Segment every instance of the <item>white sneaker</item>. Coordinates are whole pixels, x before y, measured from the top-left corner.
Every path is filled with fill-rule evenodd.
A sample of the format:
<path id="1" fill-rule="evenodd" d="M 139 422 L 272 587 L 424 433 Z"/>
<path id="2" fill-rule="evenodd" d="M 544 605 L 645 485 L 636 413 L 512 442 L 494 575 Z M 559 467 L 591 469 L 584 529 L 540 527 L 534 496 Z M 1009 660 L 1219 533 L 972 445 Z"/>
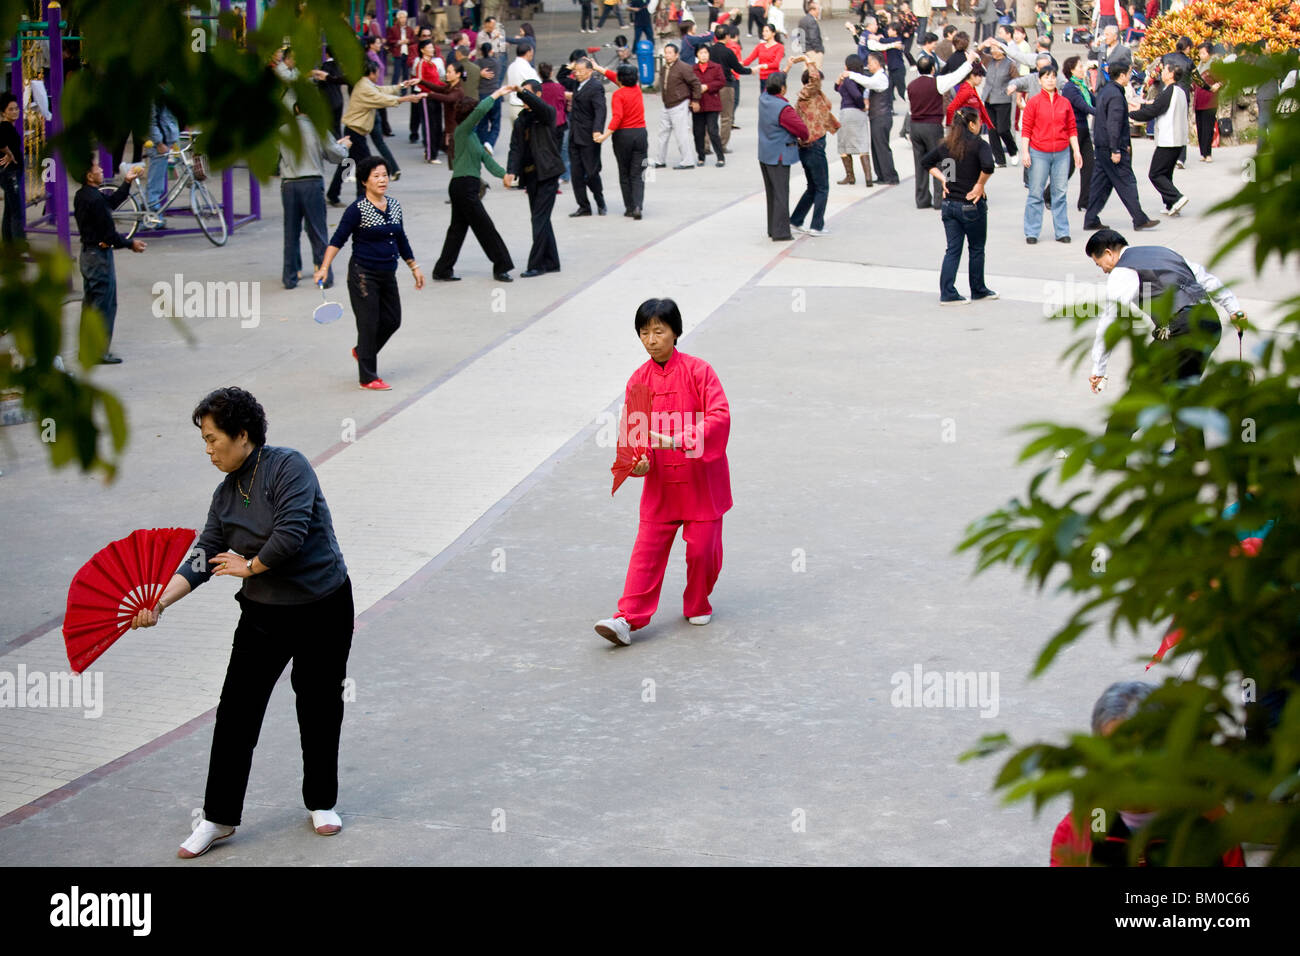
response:
<path id="1" fill-rule="evenodd" d="M 622 617 L 600 620 L 595 624 L 594 628 L 597 633 L 612 643 L 622 646 L 630 646 L 631 638 L 631 628 L 627 621 Z"/>
<path id="2" fill-rule="evenodd" d="M 334 810 L 310 810 L 313 829 L 318 834 L 324 836 L 334 835 L 342 830 L 342 820 Z"/>
<path id="3" fill-rule="evenodd" d="M 831 235 L 830 231 L 824 228 L 819 230 L 810 228 L 803 231 L 810 237 L 823 237 Z"/>
<path id="4" fill-rule="evenodd" d="M 230 837 L 235 831 L 235 827 L 222 826 L 203 819 L 195 829 L 187 840 L 182 843 L 178 851 L 177 856 L 182 859 L 192 859 L 202 855 L 216 842 Z"/>
<path id="5" fill-rule="evenodd" d="M 701 626 L 706 625 L 711 621 L 711 615 L 701 615 L 690 617 L 688 618 L 688 622 L 693 625 Z"/>
<path id="6" fill-rule="evenodd" d="M 1018 154 L 1012 154 L 1009 158 L 1010 164 L 1014 166 L 1019 165 L 1020 159 L 1019 155 Z"/>
<path id="7" fill-rule="evenodd" d="M 1175 204 L 1166 212 L 1170 216 L 1177 216 L 1188 203 L 1191 198 L 1185 195 L 1175 202 Z"/>

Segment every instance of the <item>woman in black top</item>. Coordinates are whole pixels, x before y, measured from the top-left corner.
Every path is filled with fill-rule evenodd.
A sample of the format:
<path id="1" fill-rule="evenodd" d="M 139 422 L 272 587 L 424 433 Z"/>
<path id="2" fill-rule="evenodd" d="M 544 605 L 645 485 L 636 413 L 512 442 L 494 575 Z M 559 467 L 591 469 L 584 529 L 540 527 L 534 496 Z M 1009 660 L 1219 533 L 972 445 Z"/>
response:
<path id="1" fill-rule="evenodd" d="M 966 299 L 957 292 L 955 281 L 964 243 L 968 243 L 970 251 L 969 266 L 971 301 L 997 299 L 997 294 L 985 286 L 984 273 L 985 247 L 987 234 L 987 203 L 983 187 L 995 169 L 992 151 L 988 143 L 979 136 L 982 119 L 977 109 L 964 106 L 957 110 L 945 141 L 922 157 L 922 167 L 943 184 L 944 196 L 941 215 L 948 241 L 940 277 L 941 305 L 966 303 Z"/>
<path id="2" fill-rule="evenodd" d="M 132 628 L 155 626 L 164 610 L 214 575 L 244 578 L 237 598 L 242 608 L 217 712 L 202 819 L 177 853 L 184 860 L 203 854 L 215 841 L 229 837 L 240 823 L 251 763 L 268 700 L 279 676 L 290 661 L 303 753 L 303 797 L 317 834 L 334 835 L 342 826 L 336 813 L 338 750 L 343 710 L 342 688 L 353 630 L 354 607 L 347 569 L 334 535 L 331 516 L 312 467 L 298 450 L 265 445 L 267 424 L 263 408 L 249 392 L 233 387 L 214 390 L 193 410 L 192 421 L 200 428 L 209 459 L 226 476 L 213 495 L 207 521 L 194 551 L 166 586 L 157 611 L 142 610 L 132 621 Z"/>
<path id="3" fill-rule="evenodd" d="M 6 92 L 0 95 L 0 188 L 3 192 L 4 204 L 3 218 L 0 222 L 0 239 L 6 242 L 25 239 L 25 209 L 20 197 L 20 185 L 23 172 L 21 139 L 17 131 L 17 124 L 20 120 L 21 110 L 15 94 Z"/>
<path id="4" fill-rule="evenodd" d="M 417 291 L 424 287 L 424 277 L 415 259 L 404 230 L 402 208 L 396 200 L 386 195 L 389 181 L 387 167 L 383 158 L 371 156 L 358 163 L 356 174 L 366 192 L 346 209 L 313 278 L 319 284 L 325 281 L 333 260 L 351 235 L 353 242 L 353 251 L 349 262 L 347 283 L 358 334 L 357 346 L 351 351 L 358 364 L 360 387 L 369 390 L 387 390 L 391 388 L 377 374 L 377 354 L 401 325 L 401 304 L 395 274 L 399 256 L 411 269 Z"/>

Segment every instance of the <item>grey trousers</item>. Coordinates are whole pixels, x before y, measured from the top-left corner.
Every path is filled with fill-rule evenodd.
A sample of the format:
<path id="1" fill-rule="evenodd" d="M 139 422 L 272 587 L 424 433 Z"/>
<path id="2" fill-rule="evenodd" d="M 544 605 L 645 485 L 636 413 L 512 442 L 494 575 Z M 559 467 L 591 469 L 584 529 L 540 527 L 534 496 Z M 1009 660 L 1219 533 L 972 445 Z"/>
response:
<path id="1" fill-rule="evenodd" d="M 789 206 L 789 189 L 790 167 L 778 164 L 774 165 L 760 164 L 766 194 L 767 222 L 768 236 L 773 239 L 784 239 L 792 237 Z"/>
<path id="2" fill-rule="evenodd" d="M 943 126 L 938 123 L 911 123 L 910 134 L 914 157 L 915 183 L 915 200 L 918 208 L 928 208 L 941 209 L 943 196 L 942 186 L 922 168 L 922 160 L 924 155 L 939 145 L 943 139 Z"/>

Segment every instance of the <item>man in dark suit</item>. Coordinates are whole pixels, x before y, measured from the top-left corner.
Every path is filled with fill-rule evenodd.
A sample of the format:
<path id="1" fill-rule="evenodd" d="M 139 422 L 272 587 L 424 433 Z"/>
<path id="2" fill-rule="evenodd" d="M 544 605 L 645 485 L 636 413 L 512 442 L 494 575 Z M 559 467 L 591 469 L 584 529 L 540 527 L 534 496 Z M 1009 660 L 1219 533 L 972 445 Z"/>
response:
<path id="1" fill-rule="evenodd" d="M 1141 209 L 1136 180 L 1133 173 L 1129 113 L 1126 96 L 1129 80 L 1129 72 L 1123 71 L 1111 77 L 1111 81 L 1101 88 L 1096 97 L 1093 135 L 1094 143 L 1094 162 L 1088 209 L 1085 214 L 1083 229 L 1090 230 L 1106 228 L 1100 221 L 1100 213 L 1114 189 L 1132 216 L 1135 230 L 1149 229 L 1159 225 Z"/>
<path id="2" fill-rule="evenodd" d="M 524 106 L 513 126 L 506 168 L 508 172 L 521 181 L 528 195 L 533 239 L 526 270 L 520 275 L 525 278 L 561 270 L 558 250 L 551 219 L 560 177 L 565 172 L 555 123 L 556 110 L 540 98 L 541 83 L 528 79 L 517 92 Z"/>
<path id="3" fill-rule="evenodd" d="M 607 213 L 600 176 L 601 164 L 601 145 L 593 141 L 593 133 L 603 131 L 606 120 L 606 105 L 603 87 L 599 79 L 593 78 L 593 64 L 589 58 L 581 57 L 576 61 L 572 72 L 579 85 L 570 103 L 569 118 L 571 179 L 578 207 L 569 217 L 591 216 L 592 212 L 587 196 L 588 187 L 596 201 L 598 213 L 603 216 Z"/>

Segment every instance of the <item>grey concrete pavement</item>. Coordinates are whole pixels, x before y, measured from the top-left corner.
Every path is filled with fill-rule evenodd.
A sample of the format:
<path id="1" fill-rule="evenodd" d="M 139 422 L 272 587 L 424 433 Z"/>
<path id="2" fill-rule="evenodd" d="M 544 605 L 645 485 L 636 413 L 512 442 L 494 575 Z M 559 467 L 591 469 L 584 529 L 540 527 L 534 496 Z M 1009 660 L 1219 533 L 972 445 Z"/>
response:
<path id="1" fill-rule="evenodd" d="M 966 524 L 1022 490 L 1031 472 L 1014 464 L 1022 440 L 1010 430 L 1027 419 L 1095 420 L 1100 403 L 1059 359 L 1072 333 L 1041 318 L 1048 282 L 1097 280 L 1073 212 L 1074 244 L 1023 245 L 1019 170 L 1000 170 L 991 181 L 988 271 L 1003 300 L 940 310 L 936 277 L 944 240 L 937 213 L 914 209 L 910 181 L 896 188 L 832 186 L 831 237 L 774 245 L 764 237 L 751 96 L 726 170 L 661 171 L 647 189 L 645 221 L 624 220 L 605 166 L 611 217 L 569 220 L 565 195 L 555 218 L 564 272 L 498 287 L 471 238 L 458 268 L 466 281 L 415 291 L 403 275 L 404 326 L 380 360 L 393 393 L 362 394 L 349 356 L 350 322 L 311 324 L 314 290 L 280 290 L 277 191 L 268 191 L 268 217 L 214 251 L 203 239 L 159 241 L 145 256 L 121 257 L 120 366 L 93 372 L 126 400 L 134 431 L 116 484 L 49 470 L 32 430 L 7 428 L 3 462 L 0 576 L 11 599 L 0 639 L 0 670 L 59 668 L 60 638 L 43 626 L 60 612 L 71 574 L 97 547 L 135 527 L 201 524 L 217 474 L 203 461 L 188 410 L 211 386 L 241 384 L 268 408 L 272 442 L 297 447 L 317 462 L 358 592 L 364 592 L 348 674 L 356 684 L 343 729 L 339 837 L 322 841 L 306 824 L 292 693 L 283 681 L 267 713 L 240 832 L 193 866 L 285 864 L 1043 864 L 1060 806 L 1038 817 L 989 793 L 997 762 L 955 763 L 982 733 L 1006 730 L 1021 742 L 1084 728 L 1094 698 L 1111 680 L 1137 678 L 1159 635 L 1111 644 L 1092 634 L 1035 682 L 1025 677 L 1041 646 L 1070 608 L 999 570 L 971 580 L 971 560 L 951 553 Z M 215 581 L 180 603 L 157 630 L 129 634 L 95 666 L 106 675 L 103 718 L 52 709 L 1 709 L 0 863 L 169 865 L 202 799 L 214 705 L 233 627 L 231 589 Z M 636 527 L 636 484 L 608 496 L 611 449 L 598 445 L 599 421 L 644 355 L 631 327 L 635 303 L 652 294 L 678 297 L 688 315 L 683 349 L 714 365 L 732 403 L 731 469 L 736 506 L 723 522 L 726 556 L 709 627 L 691 627 L 680 616 L 684 568 L 678 543 L 655 622 L 623 650 L 594 635 L 591 622 L 614 611 Z M 188 320 L 195 346 L 150 314 L 150 283 L 178 272 L 201 281 L 262 281 L 263 321 L 254 329 L 217 317 Z M 1149 237 L 1206 262 L 1222 227 L 1203 213 L 1234 188 L 1245 150 L 1223 150 L 1221 163 L 1178 173 L 1194 205 Z M 405 173 L 395 189 L 426 272 L 442 240 L 446 170 L 422 167 L 398 136 Z M 996 710 L 895 706 L 895 678 L 916 669 L 997 675 Z M 495 186 L 486 200 L 518 262 L 527 256 L 526 201 Z M 1273 271 L 1240 287 L 1260 316 L 1297 286 Z M 1244 253 L 1213 270 L 1225 279 L 1247 274 Z M 910 153 L 894 138 L 899 172 L 910 172 Z M 659 108 L 647 99 L 652 135 Z"/>

